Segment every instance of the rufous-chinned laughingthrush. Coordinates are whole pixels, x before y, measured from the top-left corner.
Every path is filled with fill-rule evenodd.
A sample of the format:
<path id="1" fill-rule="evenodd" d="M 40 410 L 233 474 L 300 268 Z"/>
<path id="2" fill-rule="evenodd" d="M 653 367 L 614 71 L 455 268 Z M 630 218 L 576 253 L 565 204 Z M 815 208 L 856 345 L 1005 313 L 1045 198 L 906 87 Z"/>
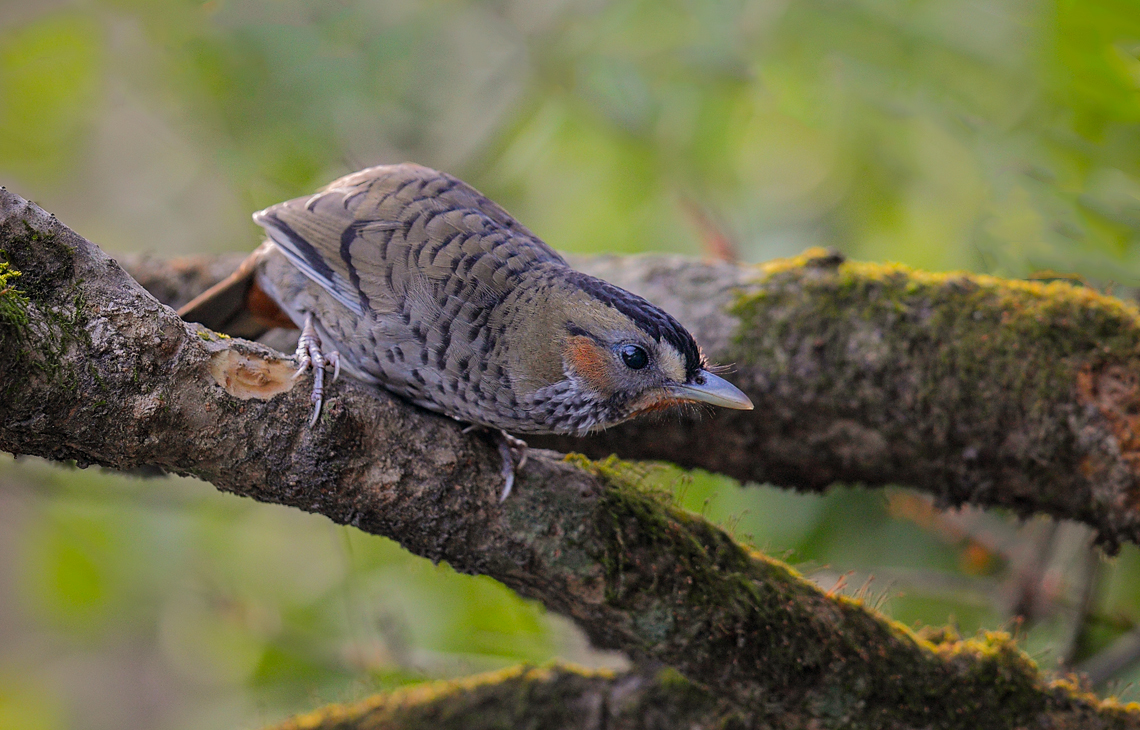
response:
<path id="1" fill-rule="evenodd" d="M 297 348 L 298 374 L 314 369 L 313 424 L 320 414 L 326 365 L 397 394 L 418 405 L 464 422 L 501 430 L 506 498 L 514 478 L 511 447 L 526 446 L 508 433 L 586 434 L 676 404 L 696 402 L 737 409 L 753 408 L 746 395 L 712 371 L 692 336 L 672 316 L 634 294 L 571 268 L 563 258 L 495 203 L 453 176 L 411 163 L 368 168 L 336 180 L 316 194 L 279 203 L 253 215 L 269 237 L 233 274 L 186 305 L 179 312 L 185 319 L 252 340 L 274 326 L 293 323 L 303 330 Z"/>

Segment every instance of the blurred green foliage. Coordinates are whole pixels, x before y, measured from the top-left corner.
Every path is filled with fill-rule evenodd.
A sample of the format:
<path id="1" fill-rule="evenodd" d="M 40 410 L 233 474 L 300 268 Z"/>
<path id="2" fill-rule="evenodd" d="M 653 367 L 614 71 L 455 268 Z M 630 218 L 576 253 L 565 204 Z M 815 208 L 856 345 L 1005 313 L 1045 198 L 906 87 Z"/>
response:
<path id="1" fill-rule="evenodd" d="M 153 250 L 163 254 L 251 249 L 257 238 L 248 213 L 370 164 L 412 160 L 447 170 L 475 184 L 556 247 L 576 252 L 709 251 L 707 219 L 750 261 L 788 254 L 822 243 L 854 257 L 1022 277 L 1041 270 L 1078 274 L 1103 284 L 1140 285 L 1140 5 L 1134 0 L 428 0 L 169 0 L 5 1 L 0 2 L 0 181 L 110 250 Z M 185 479 L 150 482 L 10 460 L 0 465 L 0 728 L 250 727 L 292 712 L 406 683 L 560 655 L 586 662 L 615 661 L 587 652 L 575 631 L 488 580 L 465 577 L 406 555 L 397 545 L 283 509 L 241 501 Z M 810 497 L 667 470 L 650 472 L 683 503 L 829 585 L 846 576 L 848 588 L 907 622 L 1013 629 L 1011 595 L 1026 554 L 1040 551 L 1046 610 L 1022 628 L 1026 644 L 1044 666 L 1091 655 L 1134 626 L 1140 615 L 1140 561 L 1136 549 L 1092 570 L 1093 609 L 1073 622 L 1086 535 L 1032 521 L 1019 531 L 998 517 L 973 514 L 948 524 L 909 494 L 848 490 Z M 1118 681 L 1140 679 L 1133 666 Z"/>
<path id="2" fill-rule="evenodd" d="M 36 180 L 50 181 L 67 175 L 79 155 L 99 98 L 97 93 L 102 69 L 100 27 L 90 19 L 77 16 L 53 16 L 6 33 L 0 51 L 0 86 L 3 102 L 0 106 L 0 157 L 5 171 Z"/>

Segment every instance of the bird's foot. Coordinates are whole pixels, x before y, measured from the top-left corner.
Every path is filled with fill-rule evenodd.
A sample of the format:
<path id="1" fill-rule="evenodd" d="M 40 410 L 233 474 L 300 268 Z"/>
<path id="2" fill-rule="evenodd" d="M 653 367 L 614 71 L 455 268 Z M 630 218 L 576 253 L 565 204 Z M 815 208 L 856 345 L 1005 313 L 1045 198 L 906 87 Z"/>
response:
<path id="1" fill-rule="evenodd" d="M 471 424 L 461 430 L 465 434 L 482 429 L 487 429 L 497 436 L 497 444 L 502 460 L 501 473 L 505 481 L 505 485 L 500 497 L 500 503 L 506 500 L 512 490 L 515 479 L 516 472 L 525 466 L 528 456 L 528 446 L 526 442 L 501 429 L 494 429 L 478 424 Z"/>
<path id="2" fill-rule="evenodd" d="M 333 382 L 339 377 L 340 367 L 340 359 L 338 351 L 322 352 L 320 338 L 313 323 L 313 316 L 308 314 L 294 354 L 298 361 L 298 366 L 293 378 L 298 378 L 311 368 L 313 372 L 313 387 L 310 398 L 315 407 L 309 423 L 310 428 L 314 426 L 319 417 L 323 402 L 325 369 L 330 366 L 334 369 Z"/>
<path id="3" fill-rule="evenodd" d="M 525 466 L 528 456 L 528 447 L 526 442 L 500 429 L 498 448 L 503 461 L 501 472 L 505 481 L 505 485 L 500 497 L 500 503 L 506 500 L 510 494 L 515 480 L 516 472 Z"/>

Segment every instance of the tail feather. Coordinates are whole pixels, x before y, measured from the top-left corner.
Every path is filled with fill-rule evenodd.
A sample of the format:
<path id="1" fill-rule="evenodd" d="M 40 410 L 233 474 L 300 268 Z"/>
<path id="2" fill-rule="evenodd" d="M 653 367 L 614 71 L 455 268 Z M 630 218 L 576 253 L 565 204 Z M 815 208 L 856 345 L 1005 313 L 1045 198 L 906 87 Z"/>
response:
<path id="1" fill-rule="evenodd" d="M 296 327 L 289 318 L 256 283 L 256 271 L 260 259 L 258 251 L 243 261 L 236 271 L 186 304 L 178 310 L 179 316 L 186 321 L 199 323 L 211 329 L 232 336 L 255 340 L 273 327 Z"/>

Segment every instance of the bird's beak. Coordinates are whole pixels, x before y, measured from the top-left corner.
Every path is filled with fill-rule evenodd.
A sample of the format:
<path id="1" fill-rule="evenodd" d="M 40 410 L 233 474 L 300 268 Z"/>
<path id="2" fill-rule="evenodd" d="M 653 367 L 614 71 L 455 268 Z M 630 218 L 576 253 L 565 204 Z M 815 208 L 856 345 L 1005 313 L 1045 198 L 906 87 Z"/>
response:
<path id="1" fill-rule="evenodd" d="M 726 380 L 709 372 L 702 370 L 694 378 L 695 382 L 671 386 L 670 391 L 673 396 L 683 400 L 696 401 L 727 408 L 741 410 L 750 410 L 754 408 L 753 404 L 745 394 Z"/>

